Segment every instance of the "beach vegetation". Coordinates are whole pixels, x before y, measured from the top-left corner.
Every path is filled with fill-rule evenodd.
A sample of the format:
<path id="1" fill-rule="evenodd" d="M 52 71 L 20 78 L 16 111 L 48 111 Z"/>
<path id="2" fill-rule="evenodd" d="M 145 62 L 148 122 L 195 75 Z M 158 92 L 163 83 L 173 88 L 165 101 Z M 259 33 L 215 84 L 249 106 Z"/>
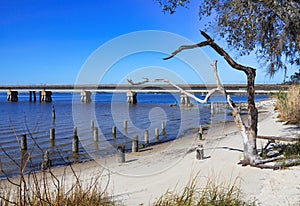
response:
<path id="1" fill-rule="evenodd" d="M 173 191 L 168 191 L 157 200 L 154 204 L 156 206 L 194 206 L 198 205 L 205 206 L 217 206 L 221 205 L 232 206 L 246 206 L 255 205 L 255 202 L 247 202 L 242 199 L 241 191 L 235 180 L 232 184 L 224 183 L 220 183 L 218 184 L 214 181 L 212 179 L 208 180 L 204 188 L 198 188 L 195 179 L 188 183 L 181 193 L 171 192 Z"/>
<path id="2" fill-rule="evenodd" d="M 31 158 L 34 147 L 29 150 L 22 150 L 20 144 L 19 146 L 22 157 L 18 163 L 0 144 L 0 146 L 5 155 L 11 160 L 12 164 L 16 165 L 19 171 L 18 176 L 12 177 L 6 173 L 5 168 L 1 167 L 1 172 L 5 177 L 5 179 L 1 180 L 0 189 L 0 205 L 33 206 L 49 205 L 60 206 L 73 206 L 114 205 L 119 205 L 107 191 L 107 187 L 109 183 L 109 177 L 105 182 L 101 171 L 98 172 L 98 176 L 88 182 L 82 178 L 80 176 L 73 168 L 72 164 L 65 162 L 66 167 L 62 168 L 61 172 L 56 172 L 51 168 L 51 164 L 48 158 L 42 162 L 41 170 L 38 170 L 35 166 Z M 29 135 L 32 139 L 36 147 L 37 147 L 44 153 L 43 157 L 47 156 L 48 152 L 45 152 L 41 149 L 29 131 Z"/>
<path id="3" fill-rule="evenodd" d="M 279 113 L 278 117 L 280 121 L 285 121 L 289 124 L 300 124 L 300 85 L 290 85 L 288 91 L 286 94 L 283 90 L 278 92 L 274 95 L 277 100 L 276 103 L 275 108 L 278 112 Z"/>

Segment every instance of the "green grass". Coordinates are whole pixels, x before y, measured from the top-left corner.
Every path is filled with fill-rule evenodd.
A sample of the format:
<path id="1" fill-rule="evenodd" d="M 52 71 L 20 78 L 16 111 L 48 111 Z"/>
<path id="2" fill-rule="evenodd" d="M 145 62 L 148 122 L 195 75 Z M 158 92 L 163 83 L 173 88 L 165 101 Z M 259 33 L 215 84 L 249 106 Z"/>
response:
<path id="1" fill-rule="evenodd" d="M 221 206 L 219 205 L 228 206 L 246 206 L 255 205 L 255 202 L 248 203 L 242 200 L 241 196 L 241 192 L 239 188 L 235 184 L 217 184 L 210 180 L 208 181 L 204 189 L 197 188 L 195 179 L 184 188 L 183 192 L 179 194 L 169 191 L 159 198 L 154 204 L 156 206 L 198 206 L 196 205 L 203 206 Z"/>

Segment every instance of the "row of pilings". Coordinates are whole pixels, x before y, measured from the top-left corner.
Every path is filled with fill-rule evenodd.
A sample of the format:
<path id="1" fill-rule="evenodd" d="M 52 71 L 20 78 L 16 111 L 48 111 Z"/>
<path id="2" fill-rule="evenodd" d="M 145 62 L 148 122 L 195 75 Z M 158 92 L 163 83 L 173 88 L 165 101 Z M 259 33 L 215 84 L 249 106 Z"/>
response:
<path id="1" fill-rule="evenodd" d="M 131 141 L 127 142 L 119 143 L 114 146 L 116 150 L 116 161 L 120 163 L 125 162 L 125 145 L 129 146 L 130 145 L 131 151 L 126 151 L 129 152 L 135 153 L 139 152 L 140 148 L 144 148 L 150 145 L 149 131 L 145 129 L 142 141 L 137 135 L 132 135 Z M 77 127 L 74 127 L 73 134 L 70 140 L 70 149 L 72 152 L 74 157 L 78 157 L 79 151 L 80 153 L 79 147 L 80 141 L 79 139 Z M 26 156 L 27 153 L 29 153 L 28 138 L 28 134 L 21 134 L 20 137 L 20 144 L 21 158 Z M 155 137 L 153 136 L 154 141 L 158 143 L 163 140 L 166 136 L 166 130 L 165 125 L 166 127 L 165 121 L 162 121 L 161 130 L 159 128 L 155 128 Z M 49 168 L 52 166 L 51 155 L 47 149 L 43 154 L 41 164 L 41 171 Z M 99 129 L 94 126 L 94 120 L 91 120 L 92 141 L 98 145 L 99 141 Z M 55 146 L 56 134 L 55 128 L 51 126 L 49 134 L 49 139 L 50 145 Z M 116 126 L 112 126 L 112 136 L 115 141 L 118 137 L 117 136 L 117 130 Z M 124 133 L 127 134 L 127 124 L 128 126 L 127 120 L 124 120 Z M 55 110 L 52 110 L 52 118 L 55 118 L 55 115 L 53 117 L 53 112 L 55 113 Z M 99 150 L 98 146 L 96 150 Z"/>

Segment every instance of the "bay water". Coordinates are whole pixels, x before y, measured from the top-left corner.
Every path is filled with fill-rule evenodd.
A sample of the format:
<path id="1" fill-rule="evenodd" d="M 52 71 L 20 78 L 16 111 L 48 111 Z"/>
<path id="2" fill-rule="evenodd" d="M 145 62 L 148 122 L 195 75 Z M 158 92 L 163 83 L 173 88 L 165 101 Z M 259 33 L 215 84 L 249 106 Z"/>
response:
<path id="1" fill-rule="evenodd" d="M 107 155 L 112 155 L 116 150 L 116 145 L 125 144 L 126 151 L 130 151 L 133 136 L 138 135 L 141 145 L 143 142 L 143 138 L 145 130 L 149 130 L 149 137 L 151 145 L 157 143 L 155 136 L 155 128 L 159 128 L 160 134 L 160 139 L 159 143 L 190 135 L 200 125 L 208 125 L 226 121 L 233 121 L 226 108 L 222 108 L 220 112 L 211 115 L 210 104 L 198 104 L 194 102 L 194 107 L 179 107 L 179 95 L 167 93 L 139 93 L 137 96 L 138 102 L 135 106 L 126 104 L 126 94 L 122 93 L 95 93 L 92 97 L 92 103 L 80 103 L 80 94 L 74 93 L 52 93 L 52 103 L 29 102 L 28 93 L 19 93 L 19 102 L 7 102 L 6 97 L 6 93 L 0 93 L 0 164 L 2 171 L 0 174 L 0 178 L 18 175 L 20 164 L 27 158 L 31 159 L 26 166 L 25 172 L 29 172 L 33 170 L 40 170 L 43 158 L 43 154 L 48 150 L 53 166 L 65 165 L 75 162 L 80 162 L 89 160 L 93 158 L 103 158 Z M 78 155 L 72 152 L 73 127 L 77 127 L 80 144 Z M 26 134 L 28 143 L 28 147 L 27 151 L 21 151 L 20 147 L 21 135 Z M 93 138 L 93 131 L 91 127 L 91 121 L 94 121 L 94 125 L 99 129 L 99 141 L 95 142 Z M 238 103 L 247 101 L 247 96 L 232 96 L 233 100 Z M 220 102 L 225 103 L 226 99 L 220 96 L 214 96 L 209 100 L 212 102 Z M 55 140 L 50 142 L 50 128 L 55 128 Z M 269 97 L 265 95 L 256 95 L 256 101 L 262 100 Z M 161 125 L 163 121 L 165 123 L 166 135 L 161 134 Z M 112 135 L 112 127 L 117 126 L 117 134 L 115 139 Z M 55 120 L 52 119 L 52 107 L 54 107 L 56 116 Z M 126 119 L 128 126 L 127 131 L 124 131 L 124 122 Z"/>

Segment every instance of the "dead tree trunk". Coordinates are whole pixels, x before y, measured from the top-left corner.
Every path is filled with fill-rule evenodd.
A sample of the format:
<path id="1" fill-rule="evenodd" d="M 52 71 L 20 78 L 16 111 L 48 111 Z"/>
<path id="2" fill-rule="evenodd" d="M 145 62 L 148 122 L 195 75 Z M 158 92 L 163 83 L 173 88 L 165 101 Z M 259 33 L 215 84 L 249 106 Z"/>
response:
<path id="1" fill-rule="evenodd" d="M 179 92 L 184 94 L 192 98 L 200 103 L 207 103 L 210 96 L 214 93 L 218 91 L 222 93 L 226 96 L 228 104 L 232 110 L 232 114 L 235 122 L 241 134 L 243 140 L 244 150 L 244 158 L 239 162 L 245 166 L 249 165 L 260 168 L 275 169 L 281 168 L 285 166 L 292 166 L 300 164 L 299 159 L 290 159 L 280 162 L 278 162 L 274 165 L 265 165 L 265 163 L 273 162 L 282 158 L 280 157 L 266 159 L 262 159 L 258 156 L 256 143 L 257 135 L 258 112 L 255 106 L 254 97 L 255 92 L 254 83 L 255 82 L 256 70 L 252 68 L 241 65 L 237 63 L 220 47 L 205 32 L 201 31 L 201 33 L 207 40 L 194 45 L 187 45 L 181 46 L 168 57 L 163 59 L 166 60 L 172 58 L 180 52 L 186 49 L 191 49 L 206 46 L 210 46 L 228 62 L 230 66 L 237 70 L 242 71 L 246 74 L 247 78 L 248 107 L 248 120 L 247 124 L 243 123 L 242 119 L 236 107 L 231 98 L 227 93 L 220 81 L 217 70 L 217 60 L 212 65 L 217 85 L 217 88 L 211 89 L 203 100 L 190 93 L 186 91 L 170 81 L 165 79 L 161 79 L 149 80 L 148 78 L 144 78 L 145 80 L 141 82 L 136 83 L 131 80 L 128 80 L 129 84 L 136 85 L 144 84 L 150 82 L 163 82 L 171 85 L 178 89 Z"/>
<path id="2" fill-rule="evenodd" d="M 242 71 L 246 74 L 247 78 L 247 82 L 248 104 L 248 124 L 246 125 L 242 123 L 246 133 L 247 137 L 244 141 L 244 158 L 241 163 L 244 165 L 251 165 L 256 164 L 257 158 L 257 150 L 256 143 L 257 131 L 258 113 L 255 104 L 254 100 L 255 86 L 254 81 L 255 83 L 256 70 L 253 68 L 244 66 L 239 64 L 230 57 L 228 53 L 224 51 L 221 47 L 219 47 L 209 35 L 202 31 L 200 32 L 207 40 L 194 45 L 181 46 L 168 57 L 163 59 L 167 60 L 171 58 L 183 50 L 190 49 L 207 46 L 211 46 L 219 55 L 223 56 L 230 66 L 237 70 Z"/>

